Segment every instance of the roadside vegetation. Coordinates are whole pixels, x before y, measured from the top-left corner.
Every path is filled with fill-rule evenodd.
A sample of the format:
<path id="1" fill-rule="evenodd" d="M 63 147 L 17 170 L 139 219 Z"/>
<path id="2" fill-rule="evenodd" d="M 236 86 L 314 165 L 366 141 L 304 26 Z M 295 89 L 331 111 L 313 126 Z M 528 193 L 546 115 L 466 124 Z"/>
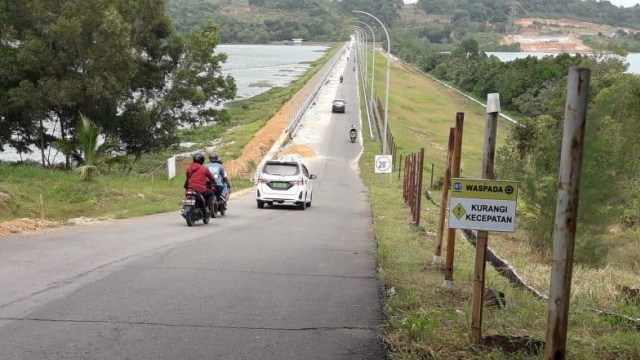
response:
<path id="1" fill-rule="evenodd" d="M 536 350 L 546 338 L 547 302 L 516 288 L 488 265 L 486 287 L 506 293 L 506 307 L 484 307 L 483 336 L 506 336 L 494 339 L 497 344 L 477 345 L 470 342 L 471 302 L 475 249 L 458 233 L 455 251 L 455 290 L 449 293 L 441 288 L 444 278 L 442 268 L 432 263 L 435 250 L 436 226 L 439 213 L 440 190 L 429 189 L 431 163 L 435 164 L 435 180 L 442 176 L 445 162 L 448 128 L 454 125 L 455 113 L 461 110 L 465 115 L 462 161 L 462 177 L 477 177 L 481 166 L 482 135 L 484 131 L 484 110 L 441 86 L 426 80 L 424 76 L 403 67 L 393 66 L 390 104 L 390 129 L 399 147 L 399 154 L 413 153 L 425 146 L 424 188 L 429 190 L 434 203 L 423 198 L 421 226 L 411 225 L 411 215 L 402 198 L 402 181 L 397 172 L 390 176 L 373 173 L 373 156 L 380 153 L 380 143 L 366 141 L 364 154 L 360 162 L 362 177 L 370 190 L 369 195 L 374 210 L 374 232 L 378 243 L 379 269 L 384 293 L 387 322 L 381 332 L 391 348 L 391 359 L 523 359 L 540 358 Z M 574 267 L 568 341 L 569 359 L 635 359 L 640 357 L 640 338 L 633 324 L 614 316 L 602 316 L 595 309 L 640 319 L 640 310 L 633 300 L 626 299 L 620 290 L 621 286 L 637 286 L 639 247 L 634 239 L 638 231 L 631 227 L 618 233 L 600 224 L 607 236 L 598 238 L 616 253 L 589 252 L 591 259 L 583 257 L 583 263 Z M 525 121 L 526 128 L 515 127 L 504 121 L 498 131 L 499 163 L 502 169 L 513 168 L 511 172 L 504 170 L 499 174 L 501 179 L 514 179 L 533 184 L 543 184 L 548 177 L 551 181 L 557 177 L 557 130 L 537 135 L 520 133 L 533 126 Z M 543 293 L 548 293 L 551 266 L 547 253 L 538 249 L 527 223 L 532 215 L 529 208 L 535 201 L 531 196 L 520 196 L 518 219 L 518 232 L 506 235 L 490 234 L 489 246 L 516 268 L 525 281 Z M 527 148 L 525 163 L 518 161 L 506 166 L 505 161 L 516 161 L 505 156 L 514 146 L 519 135 L 534 142 L 543 140 L 539 146 Z M 579 224 L 578 251 L 585 251 L 593 245 L 585 231 L 595 231 L 598 223 L 585 223 L 591 214 L 583 214 Z M 527 162 L 549 164 L 547 176 L 526 180 Z M 591 134 L 603 134 L 603 129 L 594 124 L 601 111 L 597 101 L 592 106 L 587 127 Z M 378 68 L 376 88 L 379 95 L 384 92 L 384 75 Z M 593 211 L 592 206 L 581 199 L 581 210 Z M 611 105 L 610 110 L 631 99 L 623 98 Z M 584 168 L 588 179 L 592 162 L 585 161 Z M 591 184 L 603 184 L 588 180 L 583 182 L 583 190 Z M 621 219 L 614 216 L 608 218 L 618 224 Z M 548 148 L 547 156 L 540 154 L 542 148 Z M 618 97 L 629 91 L 614 92 Z M 580 194 L 588 197 L 589 189 Z M 593 77 L 603 76 L 598 71 Z M 526 186 L 520 193 L 527 194 Z"/>

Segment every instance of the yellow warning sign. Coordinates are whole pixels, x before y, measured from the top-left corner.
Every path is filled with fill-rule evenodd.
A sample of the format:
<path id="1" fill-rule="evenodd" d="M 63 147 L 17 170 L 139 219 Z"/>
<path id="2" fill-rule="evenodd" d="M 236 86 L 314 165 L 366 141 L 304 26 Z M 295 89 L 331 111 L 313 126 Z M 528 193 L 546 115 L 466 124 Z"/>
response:
<path id="1" fill-rule="evenodd" d="M 453 208 L 452 212 L 456 217 L 457 219 L 461 219 L 466 213 L 466 211 L 462 205 L 460 204 L 459 204 Z"/>

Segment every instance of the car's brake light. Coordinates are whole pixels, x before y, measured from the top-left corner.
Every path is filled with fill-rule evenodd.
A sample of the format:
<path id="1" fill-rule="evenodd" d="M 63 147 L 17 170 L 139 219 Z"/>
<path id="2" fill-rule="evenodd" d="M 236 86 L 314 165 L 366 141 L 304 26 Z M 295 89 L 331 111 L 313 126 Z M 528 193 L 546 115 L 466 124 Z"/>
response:
<path id="1" fill-rule="evenodd" d="M 293 183 L 296 185 L 304 185 L 304 179 L 302 178 L 300 178 Z"/>
<path id="2" fill-rule="evenodd" d="M 263 175 L 259 175 L 257 182 L 260 184 L 261 183 L 267 183 L 267 179 L 266 181 L 262 176 Z"/>

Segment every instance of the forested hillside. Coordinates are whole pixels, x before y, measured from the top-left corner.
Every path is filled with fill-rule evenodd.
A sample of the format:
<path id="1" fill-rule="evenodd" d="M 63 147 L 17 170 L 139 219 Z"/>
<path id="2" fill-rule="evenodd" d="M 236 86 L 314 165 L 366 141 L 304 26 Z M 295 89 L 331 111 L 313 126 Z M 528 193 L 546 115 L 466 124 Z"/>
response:
<path id="1" fill-rule="evenodd" d="M 294 38 L 302 38 L 306 41 L 345 41 L 351 31 L 351 10 L 359 9 L 371 12 L 388 24 L 392 24 L 402 4 L 401 0 L 349 0 L 339 1 L 317 0 L 168 0 L 167 10 L 179 32 L 187 33 L 207 22 L 213 22 L 220 27 L 221 43 L 262 43 L 288 41 Z"/>
<path id="2" fill-rule="evenodd" d="M 568 18 L 611 25 L 621 27 L 640 28 L 640 6 L 625 9 L 614 6 L 608 1 L 584 0 L 521 0 L 517 1 L 509 0 L 419 0 L 416 5 L 428 14 L 443 15 L 451 16 L 454 22 L 462 23 L 469 22 L 481 23 L 486 22 L 506 24 L 510 16 L 521 17 Z"/>

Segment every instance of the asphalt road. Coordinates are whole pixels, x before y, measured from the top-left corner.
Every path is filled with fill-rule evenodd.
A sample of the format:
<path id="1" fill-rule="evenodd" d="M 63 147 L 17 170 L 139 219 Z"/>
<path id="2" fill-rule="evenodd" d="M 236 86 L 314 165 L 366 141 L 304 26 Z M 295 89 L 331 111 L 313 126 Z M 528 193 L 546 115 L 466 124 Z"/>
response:
<path id="1" fill-rule="evenodd" d="M 376 274 L 375 245 L 371 233 L 372 216 L 356 164 L 362 146 L 349 142 L 348 129 L 352 123 L 359 125 L 356 78 L 351 57 L 342 59 L 301 125 L 294 142 L 307 144 L 319 155 L 307 161 L 310 171 L 317 175 L 312 206 L 304 211 L 286 207 L 257 209 L 253 192 L 232 200 L 227 216 L 188 229 L 177 208 L 175 212 L 133 219 L 58 229 L 39 234 L 19 235 L 0 239 L 0 359 L 381 359 L 385 356 L 376 331 L 382 320 L 379 289 Z M 346 114 L 330 114 L 330 103 L 337 96 L 348 102 Z M 345 84 L 339 84 L 339 74 L 345 72 Z"/>

